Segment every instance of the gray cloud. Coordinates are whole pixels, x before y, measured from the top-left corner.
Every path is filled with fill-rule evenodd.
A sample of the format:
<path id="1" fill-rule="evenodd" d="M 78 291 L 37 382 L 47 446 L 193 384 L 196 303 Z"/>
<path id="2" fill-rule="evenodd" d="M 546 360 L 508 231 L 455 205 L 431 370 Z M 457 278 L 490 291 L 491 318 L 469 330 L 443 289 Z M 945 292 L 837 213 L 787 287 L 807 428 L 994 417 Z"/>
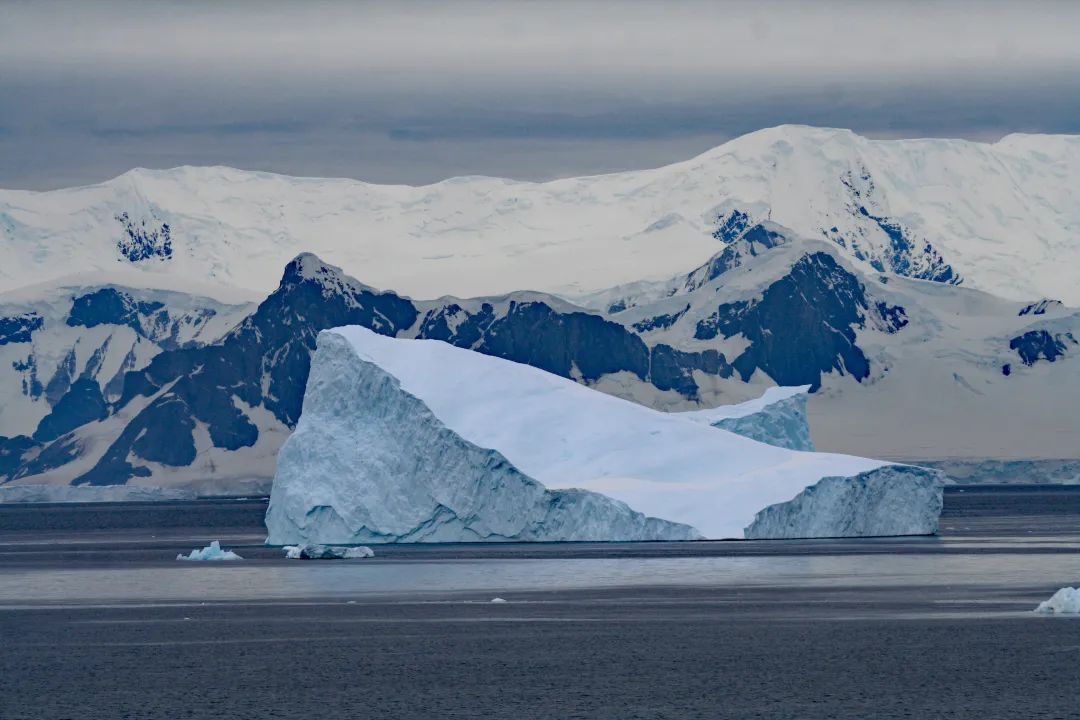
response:
<path id="1" fill-rule="evenodd" d="M 1080 132 L 1080 49 L 1073 32 L 1080 24 L 1080 3 L 852 2 L 611 3 L 598 1 L 573 3 L 151 3 L 7 3 L 0 34 L 0 186 L 42 188 L 97 181 L 137 165 L 222 164 L 307 175 L 346 175 L 379 182 L 431 182 L 454 174 L 494 174 L 536 179 L 645 166 L 678 160 L 747 131 L 787 122 L 848 127 L 870 135 L 994 138 L 1011 131 Z"/>

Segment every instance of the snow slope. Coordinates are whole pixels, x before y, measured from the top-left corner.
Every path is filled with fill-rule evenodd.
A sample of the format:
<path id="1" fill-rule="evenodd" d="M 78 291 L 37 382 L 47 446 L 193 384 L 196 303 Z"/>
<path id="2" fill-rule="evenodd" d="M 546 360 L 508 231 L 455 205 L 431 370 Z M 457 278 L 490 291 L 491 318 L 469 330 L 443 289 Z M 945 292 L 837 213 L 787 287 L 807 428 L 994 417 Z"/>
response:
<path id="1" fill-rule="evenodd" d="M 862 267 L 971 286 L 1015 300 L 1050 298 L 1080 305 L 1080 288 L 1073 270 L 1080 261 L 1080 136 L 1012 135 L 990 144 L 958 140 L 871 140 L 844 130 L 783 126 L 742 136 L 690 160 L 657 169 L 535 183 L 480 177 L 456 178 L 425 187 L 383 186 L 348 180 L 297 178 L 217 167 L 135 170 L 99 185 L 47 192 L 0 191 L 0 290 L 56 277 L 74 267 L 144 276 L 152 287 L 168 276 L 267 293 L 280 268 L 300 251 L 314 252 L 369 282 L 417 297 L 490 295 L 528 289 L 578 296 L 629 282 L 666 279 L 706 262 L 742 223 L 769 219 L 808 237 L 828 239 Z"/>
<path id="2" fill-rule="evenodd" d="M 211 342 L 219 338 L 254 308 L 248 303 L 228 304 L 187 292 L 134 288 L 97 281 L 104 279 L 86 276 L 0 293 L 0 436 L 43 434 L 50 439 L 76 427 L 64 416 L 79 417 L 76 401 L 86 408 L 117 400 L 122 392 L 124 373 L 145 367 L 160 351 Z M 41 421 L 55 411 L 55 417 L 39 428 Z M 83 413 L 82 420 L 96 416 Z"/>
<path id="3" fill-rule="evenodd" d="M 542 370 L 433 341 L 391 339 L 354 325 L 321 333 L 299 425 L 280 453 L 267 519 L 269 542 L 368 542 L 382 539 L 454 541 L 485 539 L 674 539 L 678 527 L 642 528 L 657 521 L 578 503 L 570 507 L 519 489 L 531 481 L 553 490 L 576 488 L 611 497 L 648 516 L 694 527 L 710 538 L 740 537 L 761 509 L 788 503 L 823 478 L 875 474 L 882 462 L 858 457 L 796 452 L 763 444 L 674 415 L 659 412 L 596 391 Z M 887 534 L 922 534 L 936 532 L 941 483 L 934 471 L 888 467 L 885 495 L 893 508 Z M 847 503 L 816 504 L 815 533 L 837 536 L 842 528 L 859 526 L 861 534 L 878 534 L 882 527 L 855 523 L 849 514 L 864 507 Z M 786 518 L 780 525 L 797 527 L 792 505 L 774 510 Z M 556 519 L 550 515 L 553 506 L 566 511 Z"/>
<path id="4" fill-rule="evenodd" d="M 43 419 L 18 409 L 34 385 L 27 369 L 11 373 L 1 386 L 0 419 L 14 418 L 13 433 L 33 433 L 45 419 L 51 431 L 43 436 L 0 435 L 0 480 L 18 483 L 133 484 L 193 488 L 201 494 L 266 491 L 273 475 L 276 453 L 299 419 L 311 355 L 320 329 L 358 324 L 395 337 L 437 339 L 482 353 L 534 366 L 601 391 L 663 411 L 701 410 L 757 397 L 773 385 L 812 386 L 807 411 L 814 444 L 819 449 L 914 462 L 931 459 L 972 461 L 1054 459 L 1066 470 L 1077 456 L 1075 410 L 1080 401 L 1080 313 L 1059 303 L 1008 301 L 965 287 L 861 271 L 833 242 L 801 238 L 776 225 L 750 227 L 702 266 L 668 280 L 612 289 L 598 307 L 584 308 L 547 294 L 523 291 L 496 297 L 419 301 L 371 288 L 307 253 L 288 263 L 276 290 L 226 333 L 208 344 L 167 348 L 156 344 L 149 362 L 120 374 L 96 374 L 97 386 L 82 379 L 91 360 L 79 349 L 69 370 L 66 352 L 90 346 L 97 333 L 128 333 L 161 315 L 188 317 L 182 309 L 206 306 L 199 298 L 179 298 L 149 313 L 138 311 L 141 294 L 130 290 L 130 301 L 102 305 L 109 313 L 76 317 L 109 321 L 93 327 L 67 325 L 75 302 L 68 293 L 42 303 L 57 303 L 56 328 L 75 334 L 54 353 L 61 360 L 38 365 L 41 410 L 49 404 L 48 386 L 68 388 Z M 50 319 L 38 327 L 25 304 L 0 320 L 10 362 L 24 366 L 39 338 L 50 338 Z M 219 332 L 206 324 L 207 340 Z"/>

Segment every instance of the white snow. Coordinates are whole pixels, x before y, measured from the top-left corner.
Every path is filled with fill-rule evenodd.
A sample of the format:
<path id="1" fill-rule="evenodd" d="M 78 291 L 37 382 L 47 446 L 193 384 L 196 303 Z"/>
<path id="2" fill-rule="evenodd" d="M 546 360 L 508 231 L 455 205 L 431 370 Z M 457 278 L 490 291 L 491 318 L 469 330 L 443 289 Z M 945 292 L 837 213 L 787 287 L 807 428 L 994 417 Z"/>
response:
<path id="1" fill-rule="evenodd" d="M 1072 587 L 1065 587 L 1058 590 L 1049 600 L 1041 602 L 1036 608 L 1034 612 L 1042 614 L 1080 614 L 1080 589 Z"/>
<path id="2" fill-rule="evenodd" d="M 438 341 L 389 339 L 359 327 L 346 327 L 320 333 L 299 426 L 281 450 L 267 517 L 270 544 L 282 544 L 300 538 L 312 542 L 408 535 L 448 508 L 472 508 L 508 482 L 511 470 L 552 489 L 578 488 L 609 496 L 648 516 L 691 526 L 710 538 L 740 537 L 761 509 L 791 501 L 824 477 L 851 477 L 881 468 L 885 463 L 864 458 L 792 451 L 767 445 L 675 415 L 662 413 L 601 393 L 539 369 L 468 351 Z M 910 535 L 936 531 L 941 487 L 923 478 L 894 479 L 888 489 L 912 503 L 890 528 L 905 527 Z M 500 496 L 491 500 L 490 522 L 509 524 L 513 530 L 489 532 L 500 537 L 520 537 L 524 508 Z M 631 526 L 593 525 L 584 539 L 619 539 Z M 817 508 L 839 518 L 843 507 Z M 455 531 L 452 539 L 486 539 Z M 432 492 L 448 495 L 434 503 Z M 464 486 L 448 486 L 451 478 Z"/>
<path id="3" fill-rule="evenodd" d="M 304 545 L 283 546 L 287 559 L 354 559 L 369 558 L 374 556 L 374 552 L 371 548 L 364 546 L 351 547 L 304 544 Z"/>
<path id="4" fill-rule="evenodd" d="M 206 547 L 199 549 L 193 549 L 189 555 L 178 554 L 176 559 L 180 561 L 229 561 L 242 560 L 242 557 L 233 551 L 221 549 L 219 541 L 214 540 Z"/>
<path id="5" fill-rule="evenodd" d="M 1080 302 L 1080 289 L 1071 270 L 1080 262 L 1080 244 L 1075 242 L 1080 203 L 1080 136 L 1012 135 L 994 143 L 939 139 L 871 140 L 848 131 L 788 125 L 747 134 L 687 161 L 655 169 L 534 183 L 482 177 L 455 178 L 424 187 L 384 186 L 343 179 L 298 178 L 219 167 L 182 167 L 169 170 L 135 170 L 98 185 L 48 192 L 0 191 L 0 290 L 58 277 L 73 267 L 146 276 L 154 286 L 164 277 L 268 292 L 284 264 L 300 251 L 313 251 L 371 284 L 419 297 L 495 295 L 528 287 L 565 294 L 586 293 L 644 279 L 663 280 L 703 263 L 719 247 L 711 235 L 718 215 L 736 208 L 785 225 L 809 237 L 821 237 L 833 227 L 858 239 L 864 253 L 887 256 L 889 241 L 883 230 L 853 207 L 852 185 L 872 213 L 898 221 L 944 256 L 971 286 L 1018 300 L 1056 298 L 1074 306 Z M 170 260 L 149 259 L 129 267 L 116 250 L 124 230 L 114 216 L 124 212 L 150 229 L 170 224 L 174 251 Z"/>

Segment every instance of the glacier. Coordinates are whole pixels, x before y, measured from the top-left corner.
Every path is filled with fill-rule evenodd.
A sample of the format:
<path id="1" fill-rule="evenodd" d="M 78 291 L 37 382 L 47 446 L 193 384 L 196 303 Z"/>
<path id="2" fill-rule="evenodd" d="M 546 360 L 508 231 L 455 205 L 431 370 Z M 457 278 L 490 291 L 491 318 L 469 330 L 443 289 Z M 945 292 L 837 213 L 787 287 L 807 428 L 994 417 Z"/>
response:
<path id="1" fill-rule="evenodd" d="M 93 486 L 77 486 L 50 484 L 28 484 L 0 487 L 0 503 L 75 503 L 122 502 L 138 502 L 188 500 L 194 500 L 199 496 L 191 488 L 166 488 L 150 486 L 128 485 Z"/>
<path id="2" fill-rule="evenodd" d="M 1041 614 L 1080 614 L 1080 589 L 1072 587 L 1065 587 L 1058 590 L 1049 600 L 1041 602 L 1036 608 L 1034 612 Z"/>
<path id="3" fill-rule="evenodd" d="M 216 540 L 205 547 L 201 549 L 197 548 L 192 550 L 189 555 L 178 554 L 176 559 L 179 561 L 234 561 L 243 559 L 240 555 L 230 550 L 223 550 L 220 546 L 220 542 Z"/>
<path id="4" fill-rule="evenodd" d="M 319 333 L 297 428 L 280 450 L 266 521 L 269 545 L 535 540 L 678 540 L 743 537 L 745 529 L 763 538 L 758 511 L 786 504 L 786 516 L 811 510 L 831 516 L 828 521 L 788 520 L 782 524 L 815 532 L 872 534 L 930 534 L 936 532 L 942 483 L 940 474 L 927 470 L 900 471 L 881 461 L 849 456 L 801 452 L 768 445 L 674 414 L 664 413 L 605 394 L 539 369 L 430 340 L 398 340 L 353 325 Z M 861 497 L 860 512 L 869 511 L 864 522 L 830 500 L 843 494 L 822 491 L 818 503 L 797 502 L 800 494 L 824 478 L 850 479 L 877 480 Z M 871 524 L 883 520 L 879 505 L 905 509 L 878 529 Z"/>
<path id="5" fill-rule="evenodd" d="M 807 414 L 807 402 L 810 385 L 793 387 L 773 387 L 768 389 L 758 398 L 738 404 L 721 406 L 713 409 L 680 413 L 683 417 L 744 436 L 768 444 L 794 450 L 813 452 L 815 448 L 811 439 Z"/>

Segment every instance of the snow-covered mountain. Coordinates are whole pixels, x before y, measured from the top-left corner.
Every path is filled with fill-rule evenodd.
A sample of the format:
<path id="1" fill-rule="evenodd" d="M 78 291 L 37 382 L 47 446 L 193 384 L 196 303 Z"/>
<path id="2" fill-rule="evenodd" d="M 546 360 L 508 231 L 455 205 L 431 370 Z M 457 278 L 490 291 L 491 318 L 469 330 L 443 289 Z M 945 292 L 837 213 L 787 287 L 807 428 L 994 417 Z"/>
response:
<path id="1" fill-rule="evenodd" d="M 254 305 L 225 303 L 188 293 L 128 288 L 124 286 L 62 282 L 35 286 L 0 295 L 0 436 L 31 435 L 39 439 L 51 439 L 104 412 L 107 405 L 121 397 L 125 372 L 143 368 L 158 352 L 215 341 L 251 311 Z"/>
<path id="2" fill-rule="evenodd" d="M 1075 271 L 1080 255 L 1080 136 L 1012 135 L 992 144 L 955 140 L 870 140 L 844 130 L 783 126 L 742 136 L 693 159 L 653 170 L 534 183 L 479 177 L 456 178 L 425 187 L 381 186 L 350 180 L 296 178 L 217 167 L 132 171 L 100 185 L 48 192 L 0 191 L 0 290 L 59 277 L 76 269 L 119 273 L 121 285 L 160 288 L 178 280 L 249 289 L 251 300 L 270 291 L 280 268 L 299 252 L 310 251 L 373 284 L 417 297 L 490 295 L 532 289 L 573 297 L 640 280 L 664 280 L 701 265 L 747 226 L 767 220 L 834 245 L 858 267 L 975 288 L 1014 300 L 1054 299 L 1080 306 L 1080 288 Z"/>
<path id="3" fill-rule="evenodd" d="M 276 452 L 298 421 L 315 339 L 322 329 L 355 324 L 395 337 L 438 339 L 485 354 L 528 364 L 608 393 L 665 411 L 688 411 L 748 400 L 774 385 L 811 387 L 808 410 L 814 445 L 820 450 L 899 459 L 948 458 L 1076 458 L 1075 409 L 1080 403 L 1080 314 L 1060 303 L 1008 301 L 962 286 L 865 271 L 831 241 L 803 238 L 773 223 L 749 226 L 705 264 L 666 281 L 615 288 L 590 298 L 591 309 L 539 292 L 518 292 L 494 297 L 416 301 L 393 292 L 379 292 L 308 253 L 288 263 L 275 291 L 224 334 L 207 326 L 207 343 L 147 346 L 147 357 L 123 374 L 117 396 L 113 373 L 95 373 L 92 383 L 72 384 L 36 423 L 6 416 L 27 394 L 24 375 L 12 376 L 0 390 L 17 401 L 0 404 L 0 422 L 18 430 L 0 438 L 0 474 L 15 482 L 193 484 L 212 490 L 249 481 L 266 485 L 273 474 Z M 22 305 L 6 317 L 9 339 L 3 350 L 24 359 L 32 353 L 36 321 Z M 65 290 L 53 326 L 70 327 L 79 296 Z M 83 350 L 72 371 L 46 364 L 38 382 L 47 389 L 57 375 L 84 374 Z M 109 332 L 127 332 L 129 315 L 121 313 L 104 322 Z M 207 300 L 186 299 L 178 307 L 206 306 Z M 154 302 L 129 289 L 130 303 Z M 42 425 L 64 431 L 33 436 Z M 244 310 L 220 310 L 217 319 Z"/>
<path id="4" fill-rule="evenodd" d="M 1075 409 L 1080 402 L 1080 304 L 1077 178 L 1080 138 L 1013 135 L 993 145 L 958 141 L 870 141 L 846 131 L 783 127 L 747 135 L 690 161 L 654 170 L 534 184 L 482 178 L 457 179 L 422 188 L 373 186 L 353 181 L 290 178 L 218 168 L 136 171 L 102 185 L 48 193 L 0 192 L 0 287 L 21 286 L 0 294 L 0 482 L 194 484 L 208 490 L 269 483 L 277 451 L 297 423 L 316 335 L 326 328 L 356 324 L 395 337 L 436 339 L 535 367 L 664 411 L 690 411 L 750 400 L 774 385 L 811 387 L 806 413 L 817 449 L 895 459 L 1000 460 L 1077 459 Z"/>

